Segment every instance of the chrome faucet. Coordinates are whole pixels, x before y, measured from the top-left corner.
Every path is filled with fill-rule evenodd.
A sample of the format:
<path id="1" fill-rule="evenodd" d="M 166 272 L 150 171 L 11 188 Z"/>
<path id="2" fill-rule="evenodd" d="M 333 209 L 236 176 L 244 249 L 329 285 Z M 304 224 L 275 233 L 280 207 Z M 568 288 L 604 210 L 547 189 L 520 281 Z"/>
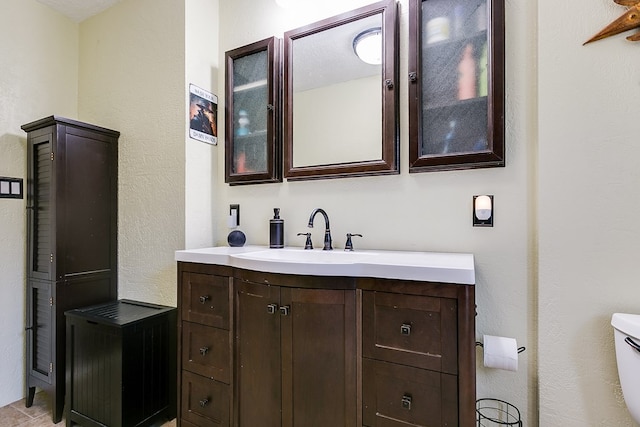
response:
<path id="1" fill-rule="evenodd" d="M 327 214 L 322 208 L 317 208 L 312 211 L 309 220 L 308 227 L 313 229 L 313 224 L 316 213 L 320 213 L 323 215 L 325 222 L 325 226 L 324 245 L 323 250 L 332 250 L 332 239 L 331 237 L 329 219 Z"/>

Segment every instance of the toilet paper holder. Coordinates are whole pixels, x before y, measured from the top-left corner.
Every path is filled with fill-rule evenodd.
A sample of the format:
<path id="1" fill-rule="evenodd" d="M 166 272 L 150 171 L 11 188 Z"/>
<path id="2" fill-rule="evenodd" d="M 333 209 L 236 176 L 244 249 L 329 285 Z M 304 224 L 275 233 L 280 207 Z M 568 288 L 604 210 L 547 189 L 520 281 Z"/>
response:
<path id="1" fill-rule="evenodd" d="M 518 354 L 524 352 L 526 349 L 526 347 L 522 346 L 520 347 L 518 347 L 517 352 Z M 476 346 L 483 347 L 484 347 L 484 344 L 482 342 L 478 341 L 475 342 Z"/>

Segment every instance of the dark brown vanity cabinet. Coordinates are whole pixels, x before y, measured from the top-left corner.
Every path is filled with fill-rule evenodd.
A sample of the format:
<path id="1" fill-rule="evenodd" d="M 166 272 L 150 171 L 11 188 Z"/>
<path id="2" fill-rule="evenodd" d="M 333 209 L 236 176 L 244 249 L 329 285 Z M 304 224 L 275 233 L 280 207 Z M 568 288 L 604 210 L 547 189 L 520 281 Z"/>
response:
<path id="1" fill-rule="evenodd" d="M 241 427 L 264 426 L 336 426 L 355 427 L 357 411 L 356 396 L 356 363 L 355 290 L 296 288 L 238 280 L 235 287 L 236 351 L 236 425 Z M 305 280 L 301 276 L 299 283 L 304 286 Z"/>
<path id="2" fill-rule="evenodd" d="M 279 123 L 281 107 L 280 82 L 281 76 L 281 63 L 280 59 L 281 43 L 279 39 L 273 37 L 226 52 L 225 57 L 226 88 L 225 109 L 225 182 L 231 185 L 257 183 L 282 182 L 281 127 Z"/>
<path id="3" fill-rule="evenodd" d="M 322 426 L 368 427 L 415 426 L 449 426 L 472 427 L 475 423 L 475 311 L 474 286 L 385 279 L 289 275 L 257 272 L 222 266 L 178 262 L 179 309 L 182 314 L 179 383 L 180 426 L 293 427 Z"/>
<path id="4" fill-rule="evenodd" d="M 64 405 L 65 389 L 65 311 L 117 299 L 117 143 L 120 132 L 56 116 L 52 116 L 21 126 L 27 133 L 27 250 L 26 335 L 26 365 L 27 407 L 32 405 L 36 386 L 51 395 L 54 422 L 60 421 Z"/>
<path id="5" fill-rule="evenodd" d="M 409 172 L 505 166 L 504 118 L 504 0 L 410 0 L 409 7 Z"/>

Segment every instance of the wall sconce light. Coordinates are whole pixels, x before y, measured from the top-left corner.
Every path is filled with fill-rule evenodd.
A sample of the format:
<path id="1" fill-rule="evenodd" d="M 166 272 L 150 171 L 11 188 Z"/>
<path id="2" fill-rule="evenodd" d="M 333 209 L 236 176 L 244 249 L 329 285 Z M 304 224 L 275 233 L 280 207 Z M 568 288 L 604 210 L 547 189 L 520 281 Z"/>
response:
<path id="1" fill-rule="evenodd" d="M 0 198 L 10 198 L 23 199 L 23 179 L 19 178 L 0 177 Z"/>
<path id="2" fill-rule="evenodd" d="M 493 195 L 481 195 L 473 197 L 473 207 L 473 227 L 493 227 L 494 210 L 493 207 Z"/>
<path id="3" fill-rule="evenodd" d="M 382 31 L 380 27 L 368 29 L 358 34 L 353 41 L 353 48 L 356 55 L 365 63 L 373 65 L 380 65 L 382 62 Z"/>

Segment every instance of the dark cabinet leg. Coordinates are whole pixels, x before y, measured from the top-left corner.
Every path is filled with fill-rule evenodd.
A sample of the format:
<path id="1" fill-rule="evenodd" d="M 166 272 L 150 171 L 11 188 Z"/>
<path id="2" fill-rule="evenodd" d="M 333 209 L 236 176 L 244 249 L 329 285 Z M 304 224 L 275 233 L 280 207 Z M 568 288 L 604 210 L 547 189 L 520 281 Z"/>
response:
<path id="1" fill-rule="evenodd" d="M 35 394 L 35 391 L 36 387 L 28 387 L 28 391 L 27 395 L 26 402 L 25 406 L 28 408 L 32 406 Z"/>
<path id="2" fill-rule="evenodd" d="M 64 394 L 59 397 L 57 392 L 53 393 L 52 400 L 53 400 L 52 405 L 52 419 L 54 424 L 58 423 L 62 420 L 64 405 Z"/>

